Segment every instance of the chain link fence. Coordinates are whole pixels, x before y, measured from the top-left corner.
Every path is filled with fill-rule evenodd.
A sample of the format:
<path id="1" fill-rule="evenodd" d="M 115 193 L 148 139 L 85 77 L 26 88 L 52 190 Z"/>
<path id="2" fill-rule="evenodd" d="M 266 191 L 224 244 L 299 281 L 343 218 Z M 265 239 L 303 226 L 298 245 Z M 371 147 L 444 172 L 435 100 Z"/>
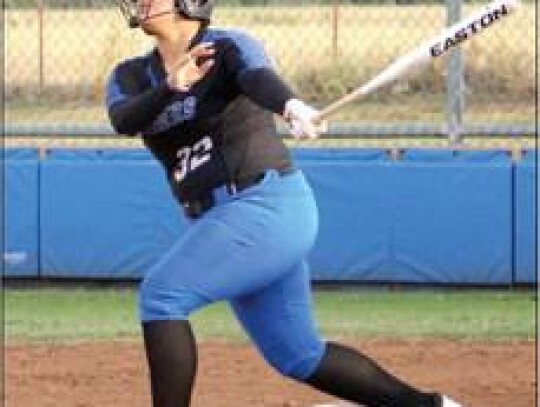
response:
<path id="1" fill-rule="evenodd" d="M 349 106 L 332 117 L 329 134 L 342 138 L 408 136 L 413 138 L 445 136 L 458 117 L 461 131 L 468 136 L 502 136 L 530 144 L 535 132 L 535 62 L 535 3 L 525 1 L 515 15 L 464 45 L 457 51 Z M 7 133 L 13 135 L 111 135 L 103 103 L 105 82 L 112 67 L 121 59 L 145 52 L 152 47 L 152 40 L 139 30 L 129 30 L 114 1 L 109 0 L 6 0 L 4 14 L 5 36 L 5 120 Z M 248 30 L 264 42 L 278 69 L 304 99 L 317 106 L 322 107 L 370 79 L 396 58 L 439 32 L 443 27 L 481 7 L 488 2 L 430 1 L 399 0 L 393 1 L 350 1 L 340 0 L 318 1 L 218 1 L 213 25 Z M 456 83 L 460 85 L 456 104 Z"/>

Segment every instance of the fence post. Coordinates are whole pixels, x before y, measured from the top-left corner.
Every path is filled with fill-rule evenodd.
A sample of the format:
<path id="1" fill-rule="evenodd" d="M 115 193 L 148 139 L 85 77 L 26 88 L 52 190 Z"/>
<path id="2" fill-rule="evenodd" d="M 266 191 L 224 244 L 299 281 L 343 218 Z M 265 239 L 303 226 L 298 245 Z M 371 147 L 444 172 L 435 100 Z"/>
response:
<path id="1" fill-rule="evenodd" d="M 333 56 L 335 59 L 338 55 L 338 41 L 339 19 L 339 14 L 340 0 L 333 0 L 332 5 L 333 3 L 333 15 L 332 22 L 333 20 L 332 35 L 332 48 Z"/>
<path id="2" fill-rule="evenodd" d="M 44 23 L 44 5 L 43 0 L 36 0 L 38 17 L 38 65 L 39 79 L 38 77 L 39 84 L 39 88 L 40 94 L 43 90 L 44 84 L 44 33 L 43 27 Z"/>
<path id="3" fill-rule="evenodd" d="M 464 59 L 461 47 L 455 47 L 450 54 L 447 63 L 446 90 L 447 100 L 447 130 L 449 139 L 453 142 L 458 142 L 461 137 L 463 122 L 464 100 Z M 447 16 L 447 25 L 450 26 L 458 22 L 462 17 L 462 6 L 463 0 L 446 0 Z"/>

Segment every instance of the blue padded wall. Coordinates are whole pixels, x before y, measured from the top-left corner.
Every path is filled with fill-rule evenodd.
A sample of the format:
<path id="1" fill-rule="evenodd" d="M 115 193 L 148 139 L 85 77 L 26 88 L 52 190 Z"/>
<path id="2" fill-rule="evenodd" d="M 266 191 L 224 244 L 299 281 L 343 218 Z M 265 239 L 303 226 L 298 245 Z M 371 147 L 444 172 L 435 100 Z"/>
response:
<path id="1" fill-rule="evenodd" d="M 518 282 L 534 282 L 534 220 L 538 211 L 530 197 L 534 190 L 534 156 L 531 151 L 515 168 L 506 152 L 498 151 L 455 152 L 447 150 L 406 150 L 398 161 L 393 161 L 383 149 L 293 149 L 298 165 L 304 170 L 317 198 L 320 214 L 320 232 L 309 259 L 315 280 L 347 280 L 365 282 L 387 281 L 394 282 L 508 284 L 515 276 Z M 161 169 L 147 151 L 138 149 L 92 150 L 53 149 L 39 164 L 36 150 L 16 149 L 6 153 L 6 249 L 4 265 L 8 275 L 41 275 L 49 277 L 139 278 L 185 230 L 186 224 L 170 192 Z"/>
<path id="2" fill-rule="evenodd" d="M 373 148 L 353 149 L 355 148 L 293 148 L 291 152 L 294 160 L 301 163 L 307 161 L 328 161 L 337 160 L 341 162 L 345 160 L 359 160 L 364 161 L 379 160 L 384 158 L 388 155 L 385 150 Z"/>
<path id="3" fill-rule="evenodd" d="M 328 280 L 391 281 L 433 283 L 509 283 L 512 275 L 511 230 L 511 161 L 504 152 L 466 152 L 411 150 L 406 152 L 401 161 L 391 162 L 384 153 L 366 160 L 335 159 L 327 162 L 307 161 L 302 165 L 317 195 L 321 218 L 320 234 L 310 259 L 315 278 Z"/>
<path id="4" fill-rule="evenodd" d="M 522 160 L 516 164 L 515 173 L 515 221 L 516 225 L 515 236 L 515 249 L 516 253 L 515 262 L 515 274 L 516 282 L 521 283 L 533 283 L 537 281 L 538 273 L 537 267 L 538 245 L 539 242 L 535 233 L 539 232 L 535 229 L 538 225 L 537 221 L 538 211 L 538 201 L 536 196 L 538 185 L 538 179 L 536 171 L 537 159 L 536 155 L 537 151 L 531 151 L 526 152 Z"/>
<path id="5" fill-rule="evenodd" d="M 300 163 L 315 193 L 320 217 L 319 233 L 314 247 L 309 257 L 314 279 L 336 280 L 366 278 L 372 266 L 384 261 L 386 256 L 387 238 L 386 233 L 389 228 L 391 219 L 383 215 L 390 210 L 387 189 L 383 185 L 388 184 L 390 173 L 386 155 L 381 152 L 375 160 L 371 158 L 367 161 L 343 159 L 324 162 L 313 160 L 305 160 Z"/>
<path id="6" fill-rule="evenodd" d="M 512 225 L 511 220 L 512 198 L 512 161 L 505 151 L 467 151 L 457 152 L 448 157 L 435 158 L 430 151 L 407 150 L 401 163 L 396 163 L 392 169 L 395 173 L 395 199 L 393 229 L 389 232 L 393 245 L 393 274 L 410 273 L 422 281 L 453 283 L 510 283 L 512 276 Z"/>
<path id="7" fill-rule="evenodd" d="M 117 150 L 87 151 L 53 150 L 42 165 L 42 226 L 41 230 L 42 252 L 42 272 L 43 276 L 66 277 L 118 278 L 138 278 L 174 241 L 182 232 L 184 226 L 178 208 L 172 199 L 162 171 L 156 162 L 150 159 L 149 153 L 139 150 Z"/>
<path id="8" fill-rule="evenodd" d="M 38 152 L 34 149 L 6 149 L 4 153 L 3 169 L 4 173 L 4 197 L 2 201 L 3 207 L 2 225 L 3 271 L 5 276 L 30 277 L 36 277 L 39 271 L 38 267 L 39 245 L 37 232 L 39 219 L 38 215 L 39 195 L 38 174 L 39 170 L 38 163 Z"/>

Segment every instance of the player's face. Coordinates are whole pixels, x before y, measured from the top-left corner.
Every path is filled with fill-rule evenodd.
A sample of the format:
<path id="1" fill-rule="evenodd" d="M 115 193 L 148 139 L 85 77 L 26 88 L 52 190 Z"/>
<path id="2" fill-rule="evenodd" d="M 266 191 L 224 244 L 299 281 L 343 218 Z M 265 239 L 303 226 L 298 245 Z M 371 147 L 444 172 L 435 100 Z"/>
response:
<path id="1" fill-rule="evenodd" d="M 137 5 L 139 21 L 143 22 L 156 17 L 167 14 L 175 14 L 175 9 L 173 0 L 138 0 Z"/>

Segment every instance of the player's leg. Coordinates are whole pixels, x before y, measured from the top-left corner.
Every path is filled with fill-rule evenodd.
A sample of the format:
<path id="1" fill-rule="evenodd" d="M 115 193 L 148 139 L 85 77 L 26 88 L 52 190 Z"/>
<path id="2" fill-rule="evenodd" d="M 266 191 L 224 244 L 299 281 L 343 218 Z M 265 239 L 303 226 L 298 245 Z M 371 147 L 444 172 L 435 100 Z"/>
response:
<path id="1" fill-rule="evenodd" d="M 186 407 L 190 405 L 191 395 L 197 367 L 197 352 L 195 342 L 189 321 L 185 320 L 175 320 L 147 321 L 142 323 L 145 349 L 150 377 L 152 403 L 153 407 Z"/>
<path id="2" fill-rule="evenodd" d="M 197 235 L 197 230 L 190 230 L 147 274 L 140 286 L 139 295 L 139 305 L 145 349 L 149 372 L 153 407 L 189 407 L 197 366 L 197 352 L 195 340 L 188 318 L 192 312 L 208 304 L 211 300 L 190 287 L 189 283 L 185 278 L 186 273 L 194 273 L 193 269 L 182 262 L 180 258 L 190 256 L 188 250 L 192 250 L 192 241 Z M 199 249 L 192 252 L 194 261 L 201 256 Z"/>
<path id="3" fill-rule="evenodd" d="M 315 237 L 316 223 L 314 203 L 308 191 L 301 188 L 305 185 L 300 173 L 282 178 L 271 172 L 264 182 L 244 194 L 239 199 L 215 208 L 191 226 L 182 238 L 146 276 L 140 288 L 140 311 L 151 379 L 154 407 L 181 407 L 188 406 L 196 368 L 196 349 L 188 318 L 192 312 L 214 301 L 231 298 L 255 291 L 282 277 L 310 248 Z M 288 236 L 296 236 L 284 245 Z"/>
<path id="4" fill-rule="evenodd" d="M 361 403 L 366 406 L 407 407 L 441 407 L 442 397 L 436 393 L 427 393 L 415 388 L 399 379 L 386 371 L 373 360 L 355 349 L 336 343 L 329 342 L 326 347 L 324 356 L 316 369 L 304 382 L 324 392 L 345 400 Z"/>
<path id="5" fill-rule="evenodd" d="M 324 344 L 319 337 L 313 320 L 308 267 L 302 264 L 282 279 L 254 293 L 232 300 L 231 304 L 236 315 L 267 361 L 281 373 L 339 398 L 368 406 L 407 407 L 436 407 L 441 399 L 437 394 L 425 393 L 403 382 L 384 370 L 370 358 L 351 348 L 335 343 Z"/>
<path id="6" fill-rule="evenodd" d="M 301 380 L 307 379 L 313 372 L 319 364 L 325 353 L 325 344 L 319 335 L 312 314 L 312 308 L 310 292 L 310 283 L 307 265 L 303 264 L 294 268 L 281 279 L 255 292 L 230 300 L 230 304 L 236 316 L 267 362 L 279 372 L 286 376 Z"/>

